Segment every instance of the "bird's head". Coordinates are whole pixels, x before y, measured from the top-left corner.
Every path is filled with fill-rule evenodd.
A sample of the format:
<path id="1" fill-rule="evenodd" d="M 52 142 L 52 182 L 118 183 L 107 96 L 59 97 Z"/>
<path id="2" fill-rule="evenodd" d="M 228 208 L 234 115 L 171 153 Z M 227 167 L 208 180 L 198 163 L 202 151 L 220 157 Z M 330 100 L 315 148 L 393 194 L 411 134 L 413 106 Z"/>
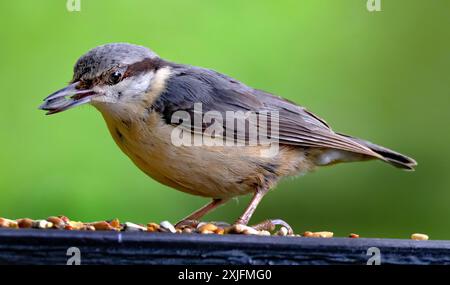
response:
<path id="1" fill-rule="evenodd" d="M 89 103 L 97 107 L 108 106 L 133 103 L 133 101 L 138 102 L 144 94 L 148 91 L 152 84 L 152 80 L 161 61 L 157 54 L 147 48 L 130 44 L 122 43 L 113 43 L 104 45 L 94 48 L 78 59 L 74 67 L 74 73 L 73 78 L 68 86 L 55 92 L 43 100 L 45 101 L 39 108 L 48 111 L 47 114 L 53 114 L 67 110 L 77 106 Z"/>

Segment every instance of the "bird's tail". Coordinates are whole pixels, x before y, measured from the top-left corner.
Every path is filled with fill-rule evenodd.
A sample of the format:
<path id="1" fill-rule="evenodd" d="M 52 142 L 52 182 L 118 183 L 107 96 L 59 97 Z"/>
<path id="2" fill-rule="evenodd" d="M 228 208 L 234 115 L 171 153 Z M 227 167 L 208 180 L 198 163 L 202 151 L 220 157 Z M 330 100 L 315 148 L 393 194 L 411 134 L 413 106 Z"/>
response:
<path id="1" fill-rule="evenodd" d="M 383 147 L 362 139 L 352 137 L 344 134 L 340 134 L 340 135 L 350 139 L 357 143 L 367 147 L 382 157 L 382 160 L 396 167 L 407 170 L 413 171 L 417 163 L 415 160 L 407 156 L 394 151 L 387 148 Z"/>

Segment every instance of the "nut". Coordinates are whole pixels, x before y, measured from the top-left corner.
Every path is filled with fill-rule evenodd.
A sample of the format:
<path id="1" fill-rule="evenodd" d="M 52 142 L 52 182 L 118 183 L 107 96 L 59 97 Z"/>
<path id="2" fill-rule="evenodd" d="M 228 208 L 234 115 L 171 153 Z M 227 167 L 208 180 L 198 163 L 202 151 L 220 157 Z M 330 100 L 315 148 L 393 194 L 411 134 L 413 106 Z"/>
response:
<path id="1" fill-rule="evenodd" d="M 64 228 L 66 223 L 60 218 L 55 216 L 52 216 L 47 218 L 47 221 L 53 223 L 53 227 L 57 228 L 58 229 L 62 229 Z"/>
<path id="2" fill-rule="evenodd" d="M 19 228 L 31 228 L 32 226 L 33 220 L 32 220 L 28 218 L 24 218 L 22 219 L 18 219 L 17 221 Z"/>
<path id="3" fill-rule="evenodd" d="M 225 231 L 223 228 L 217 228 L 214 232 L 214 233 L 219 235 L 223 235 Z"/>
<path id="4" fill-rule="evenodd" d="M 18 228 L 18 222 L 16 221 L 4 218 L 0 218 L 0 228 Z"/>
<path id="5" fill-rule="evenodd" d="M 259 234 L 259 231 L 256 230 L 251 227 L 244 225 L 240 224 L 236 224 L 226 229 L 225 232 L 230 234 L 234 234 L 257 235 Z"/>
<path id="6" fill-rule="evenodd" d="M 244 226 L 240 224 L 236 224 L 229 227 L 225 228 L 225 234 L 241 234 L 243 231 L 245 226 Z"/>
<path id="7" fill-rule="evenodd" d="M 90 225 L 83 225 L 80 230 L 89 231 L 94 231 L 96 230 L 94 226 Z"/>
<path id="8" fill-rule="evenodd" d="M 217 226 L 213 224 L 207 223 L 208 224 L 204 224 L 200 226 L 200 224 L 197 228 L 197 229 L 200 233 L 209 232 L 214 233 L 218 228 Z"/>
<path id="9" fill-rule="evenodd" d="M 124 230 L 127 231 L 147 231 L 147 228 L 140 225 L 129 222 L 126 222 L 125 225 Z"/>
<path id="10" fill-rule="evenodd" d="M 333 237 L 334 233 L 332 232 L 324 231 L 320 231 L 322 232 L 315 232 L 313 233 L 313 237 L 325 238 L 329 238 Z"/>
<path id="11" fill-rule="evenodd" d="M 84 226 L 85 225 L 81 222 L 73 221 L 69 221 L 65 228 L 65 229 L 70 230 L 81 230 Z"/>
<path id="12" fill-rule="evenodd" d="M 104 221 L 97 221 L 99 222 L 95 222 L 87 224 L 89 227 L 89 225 L 94 227 L 96 231 L 97 230 L 117 230 L 111 226 L 108 222 Z"/>
<path id="13" fill-rule="evenodd" d="M 170 222 L 166 221 L 162 221 L 160 224 L 161 231 L 162 230 L 166 232 L 176 233 L 176 229 L 174 227 Z"/>
<path id="14" fill-rule="evenodd" d="M 32 228 L 44 229 L 48 229 L 53 227 L 53 223 L 46 220 L 36 220 L 32 222 Z"/>
<path id="15" fill-rule="evenodd" d="M 351 233 L 349 236 L 349 238 L 359 238 L 359 235 L 354 233 Z"/>
<path id="16" fill-rule="evenodd" d="M 199 222 L 199 223 L 195 225 L 196 224 L 191 224 L 191 226 L 196 227 L 194 228 L 198 229 L 203 226 L 209 223 L 203 222 Z"/>
<path id="17" fill-rule="evenodd" d="M 57 217 L 60 218 L 64 223 L 68 224 L 70 221 L 71 220 L 67 217 L 63 215 L 61 215 Z"/>
<path id="18" fill-rule="evenodd" d="M 259 231 L 256 230 L 250 227 L 249 228 L 244 230 L 243 233 L 243 234 L 248 235 L 259 235 Z"/>
<path id="19" fill-rule="evenodd" d="M 183 228 L 182 232 L 185 233 L 191 233 L 194 231 L 190 228 L 188 227 L 184 227 L 186 228 Z"/>
<path id="20" fill-rule="evenodd" d="M 121 227 L 121 225 L 119 219 L 115 218 L 117 219 L 114 219 L 108 223 L 112 226 L 112 227 L 119 230 Z"/>
<path id="21" fill-rule="evenodd" d="M 156 232 L 160 229 L 160 225 L 155 223 L 151 223 L 147 224 L 147 231 L 152 232 Z"/>
<path id="22" fill-rule="evenodd" d="M 416 240 L 428 240 L 429 238 L 429 236 L 425 234 L 417 233 L 415 233 L 411 235 L 411 239 Z"/>
<path id="23" fill-rule="evenodd" d="M 332 232 L 324 231 L 316 232 L 312 232 L 308 231 L 303 234 L 304 237 L 322 238 L 329 238 L 333 237 L 334 233 Z"/>
<path id="24" fill-rule="evenodd" d="M 279 228 L 281 229 L 276 233 L 276 235 L 281 236 L 287 236 L 288 234 L 288 230 L 287 228 L 283 226 L 284 227 Z"/>
<path id="25" fill-rule="evenodd" d="M 270 236 L 271 234 L 269 231 L 265 230 L 261 230 L 260 232 L 259 230 L 259 235 L 264 236 Z"/>

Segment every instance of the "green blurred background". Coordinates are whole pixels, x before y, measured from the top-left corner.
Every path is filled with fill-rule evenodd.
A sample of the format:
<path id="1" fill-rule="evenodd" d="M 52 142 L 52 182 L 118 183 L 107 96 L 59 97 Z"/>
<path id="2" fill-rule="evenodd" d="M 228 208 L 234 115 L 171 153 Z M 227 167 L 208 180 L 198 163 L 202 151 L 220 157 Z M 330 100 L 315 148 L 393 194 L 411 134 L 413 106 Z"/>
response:
<path id="1" fill-rule="evenodd" d="M 327 120 L 335 130 L 368 139 L 412 156 L 420 163 L 416 172 L 404 172 L 379 162 L 345 164 L 323 169 L 306 176 L 284 181 L 262 201 L 253 218 L 254 223 L 270 217 L 286 219 L 298 231 L 329 230 L 342 237 L 353 231 L 367 237 L 389 237 L 408 238 L 412 232 L 425 232 L 435 239 L 450 239 L 450 131 L 450 1 L 381 0 L 382 11 L 370 13 L 366 8 L 366 0 L 238 1 L 185 0 L 169 1 L 141 1 L 81 0 L 81 12 L 68 12 L 65 0 L 49 1 L 0 1 L 0 70 L 1 92 L 0 117 L 1 130 L 0 151 L 0 216 L 42 218 L 63 213 L 73 219 L 88 221 L 115 218 L 137 222 L 169 220 L 174 222 L 206 203 L 207 199 L 187 195 L 159 184 L 140 172 L 113 142 L 100 115 L 94 108 L 87 106 L 49 117 L 36 108 L 44 97 L 67 83 L 71 78 L 73 65 L 79 56 L 97 45 L 112 42 L 129 42 L 150 47 L 162 57 L 175 61 L 211 68 L 232 76 L 252 86 L 278 94 L 305 106 Z M 207 216 L 208 220 L 233 221 L 241 214 L 250 197 L 241 197 Z"/>

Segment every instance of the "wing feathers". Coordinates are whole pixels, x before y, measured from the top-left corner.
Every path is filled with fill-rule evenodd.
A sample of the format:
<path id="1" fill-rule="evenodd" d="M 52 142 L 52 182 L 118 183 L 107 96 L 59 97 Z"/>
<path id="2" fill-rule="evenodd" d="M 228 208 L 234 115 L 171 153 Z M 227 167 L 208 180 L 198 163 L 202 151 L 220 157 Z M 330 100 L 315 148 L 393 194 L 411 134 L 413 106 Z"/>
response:
<path id="1" fill-rule="evenodd" d="M 227 128 L 225 112 L 230 111 L 252 111 L 258 113 L 276 111 L 279 119 L 278 135 L 273 135 L 271 139 L 278 139 L 281 144 L 285 144 L 306 147 L 332 148 L 359 153 L 383 159 L 383 157 L 366 146 L 356 141 L 333 132 L 325 121 L 302 107 L 298 106 L 291 102 L 260 90 L 253 89 L 231 78 L 211 70 L 196 67 L 173 64 L 172 69 L 173 73 L 166 85 L 166 89 L 154 103 L 152 107 L 162 114 L 167 123 L 171 123 L 171 115 L 180 109 L 194 114 L 194 103 L 202 103 L 202 112 L 217 111 L 223 115 L 225 133 L 233 132 L 233 136 L 237 139 L 247 139 L 248 133 L 243 136 Z M 204 131 L 207 125 L 203 125 L 201 130 L 194 130 L 193 126 L 186 127 L 196 132 Z M 269 134 L 270 134 L 270 127 L 266 127 Z M 258 123 L 259 128 L 265 127 Z"/>

